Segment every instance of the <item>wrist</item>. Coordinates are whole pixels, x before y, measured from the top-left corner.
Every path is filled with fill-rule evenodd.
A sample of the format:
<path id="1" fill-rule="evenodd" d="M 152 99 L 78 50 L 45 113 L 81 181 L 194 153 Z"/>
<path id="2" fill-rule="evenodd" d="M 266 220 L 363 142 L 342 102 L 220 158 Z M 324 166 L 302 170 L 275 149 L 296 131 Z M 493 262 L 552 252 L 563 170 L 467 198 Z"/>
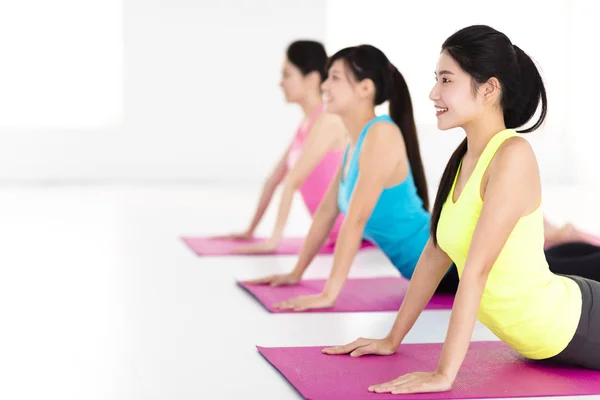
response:
<path id="1" fill-rule="evenodd" d="M 446 367 L 440 364 L 437 368 L 435 372 L 435 374 L 441 377 L 446 378 L 444 379 L 450 383 L 453 383 L 456 377 L 457 373 L 457 372 L 452 370 L 448 367 Z"/>
<path id="2" fill-rule="evenodd" d="M 393 349 L 396 350 L 400 345 L 402 341 L 402 338 L 394 335 L 393 332 L 390 332 L 385 338 L 390 344 Z"/>
<path id="3" fill-rule="evenodd" d="M 325 297 L 333 302 L 335 302 L 337 299 L 341 290 L 332 286 L 329 282 L 328 282 L 323 290 L 321 294 Z"/>

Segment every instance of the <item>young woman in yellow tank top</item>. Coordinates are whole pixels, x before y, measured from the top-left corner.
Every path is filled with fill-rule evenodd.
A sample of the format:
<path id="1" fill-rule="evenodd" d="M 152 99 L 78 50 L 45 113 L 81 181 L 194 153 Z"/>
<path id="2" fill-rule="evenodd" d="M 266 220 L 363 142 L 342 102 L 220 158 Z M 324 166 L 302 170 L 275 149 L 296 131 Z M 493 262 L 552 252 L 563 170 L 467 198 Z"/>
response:
<path id="1" fill-rule="evenodd" d="M 517 352 L 529 359 L 554 361 L 600 370 L 600 283 L 579 277 L 558 275 L 551 272 L 544 254 L 544 222 L 542 212 L 541 187 L 537 163 L 531 145 L 516 132 L 530 132 L 538 128 L 546 117 L 547 105 L 545 89 L 540 75 L 532 59 L 503 34 L 487 26 L 471 26 L 457 32 L 444 42 L 435 73 L 436 85 L 429 96 L 437 108 L 438 126 L 442 131 L 461 126 L 467 136 L 450 159 L 441 181 L 432 215 L 431 236 L 420 259 L 391 332 L 385 339 L 359 339 L 347 345 L 324 349 L 325 354 L 350 354 L 354 356 L 369 354 L 389 355 L 394 353 L 432 296 L 449 265 L 454 261 L 460 277 L 447 335 L 436 371 L 411 373 L 389 382 L 369 387 L 370 391 L 396 393 L 437 392 L 450 390 L 466 354 L 477 318 Z M 528 128 L 517 131 L 532 119 L 541 102 L 541 110 L 538 120 Z"/>

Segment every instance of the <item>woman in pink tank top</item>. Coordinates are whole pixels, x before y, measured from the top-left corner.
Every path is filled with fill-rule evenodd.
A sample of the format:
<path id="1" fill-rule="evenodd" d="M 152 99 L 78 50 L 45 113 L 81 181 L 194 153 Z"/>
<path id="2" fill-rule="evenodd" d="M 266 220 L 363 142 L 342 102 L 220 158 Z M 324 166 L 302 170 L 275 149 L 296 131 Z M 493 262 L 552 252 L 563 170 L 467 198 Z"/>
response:
<path id="1" fill-rule="evenodd" d="M 295 41 L 288 47 L 283 67 L 281 85 L 287 102 L 297 104 L 302 108 L 305 117 L 298 128 L 294 137 L 265 183 L 259 202 L 249 227 L 244 232 L 226 236 L 232 239 L 251 239 L 255 231 L 271 201 L 276 188 L 283 183 L 283 188 L 275 226 L 271 237 L 263 242 L 240 247 L 236 251 L 246 253 L 263 253 L 271 252 L 277 248 L 282 238 L 295 193 L 298 189 L 311 217 L 317 212 L 318 207 L 337 171 L 342 158 L 346 139 L 344 127 L 339 117 L 326 113 L 320 87 L 326 76 L 325 66 L 327 61 L 327 55 L 322 44 L 314 41 Z M 335 240 L 341 225 L 340 217 L 330 235 L 330 240 Z"/>

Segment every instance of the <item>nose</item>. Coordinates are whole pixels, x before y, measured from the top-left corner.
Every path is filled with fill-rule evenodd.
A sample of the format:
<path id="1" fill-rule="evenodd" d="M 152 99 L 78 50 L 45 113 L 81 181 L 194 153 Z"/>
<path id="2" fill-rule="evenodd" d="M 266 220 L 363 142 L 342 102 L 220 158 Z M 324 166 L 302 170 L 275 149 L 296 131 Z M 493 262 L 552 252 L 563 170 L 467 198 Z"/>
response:
<path id="1" fill-rule="evenodd" d="M 438 83 L 436 82 L 429 95 L 429 99 L 433 101 L 439 100 L 439 96 Z"/>
<path id="2" fill-rule="evenodd" d="M 328 85 L 329 80 L 327 78 L 326 80 L 322 82 L 321 87 L 321 91 L 326 91 L 328 89 L 329 83 Z"/>

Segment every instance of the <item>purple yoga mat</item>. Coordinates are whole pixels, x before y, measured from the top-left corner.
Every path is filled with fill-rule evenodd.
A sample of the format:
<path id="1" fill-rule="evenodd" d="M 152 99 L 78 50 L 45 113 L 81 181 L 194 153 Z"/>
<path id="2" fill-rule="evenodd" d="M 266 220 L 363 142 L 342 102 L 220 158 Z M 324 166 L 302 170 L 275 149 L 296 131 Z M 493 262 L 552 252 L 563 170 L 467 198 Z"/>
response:
<path id="1" fill-rule="evenodd" d="M 234 249 L 241 246 L 264 241 L 267 238 L 255 238 L 251 240 L 239 240 L 219 239 L 204 237 L 181 237 L 182 241 L 193 251 L 198 255 L 202 256 L 263 255 L 269 254 L 274 255 L 299 255 L 305 238 L 283 238 L 278 248 L 274 252 L 266 253 L 254 253 L 250 254 L 238 253 L 233 252 Z M 334 254 L 334 244 L 326 244 L 319 252 L 319 254 Z M 375 247 L 371 242 L 363 241 L 360 249 Z"/>
<path id="2" fill-rule="evenodd" d="M 348 279 L 333 308 L 312 310 L 305 312 L 358 312 L 381 311 L 397 311 L 404 297 L 409 281 L 399 277 L 381 277 L 377 278 L 358 278 Z M 326 280 L 302 280 L 298 285 L 290 286 L 272 287 L 268 285 L 250 285 L 243 282 L 237 283 L 250 293 L 271 312 L 280 313 L 297 311 L 274 309 L 272 304 L 298 296 L 316 294 L 320 293 L 325 286 Z M 454 295 L 435 295 L 426 307 L 428 309 L 452 309 Z"/>
<path id="3" fill-rule="evenodd" d="M 553 366 L 539 362 L 526 361 L 504 343 L 498 342 L 472 342 L 468 353 L 451 391 L 438 393 L 399 395 L 370 393 L 367 389 L 372 385 L 387 382 L 407 373 L 434 371 L 439 360 L 442 344 L 401 344 L 397 354 L 390 356 L 366 356 L 355 358 L 345 355 L 326 355 L 321 353 L 322 347 L 257 348 L 262 355 L 293 385 L 304 398 L 312 400 L 413 400 L 491 398 L 591 395 L 600 393 L 600 371 Z"/>

